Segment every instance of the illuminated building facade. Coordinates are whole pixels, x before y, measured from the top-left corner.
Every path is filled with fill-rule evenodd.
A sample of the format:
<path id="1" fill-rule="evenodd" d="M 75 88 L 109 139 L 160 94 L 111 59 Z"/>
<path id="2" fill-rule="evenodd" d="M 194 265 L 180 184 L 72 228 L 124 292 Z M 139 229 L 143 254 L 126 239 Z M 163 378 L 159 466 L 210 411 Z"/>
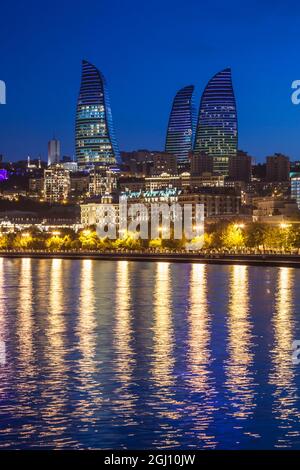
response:
<path id="1" fill-rule="evenodd" d="M 179 90 L 174 99 L 170 115 L 167 132 L 165 148 L 165 152 L 176 155 L 178 168 L 185 168 L 189 163 L 189 154 L 193 147 L 195 126 L 196 122 L 196 113 L 193 98 L 194 86 L 190 85 Z"/>
<path id="2" fill-rule="evenodd" d="M 296 202 L 299 209 L 300 209 L 300 173 L 296 172 L 298 173 L 291 173 L 291 196 Z"/>
<path id="3" fill-rule="evenodd" d="M 114 165 L 120 161 L 118 148 L 114 131 L 110 102 L 105 78 L 99 70 L 93 65 L 86 61 L 82 61 L 82 77 L 80 91 L 77 105 L 76 124 L 76 156 L 79 169 L 89 169 L 99 165 L 105 165 L 109 166 Z"/>
<path id="4" fill-rule="evenodd" d="M 88 196 L 91 197 L 107 195 L 110 195 L 117 190 L 117 173 L 111 169 L 105 168 L 96 168 L 90 171 L 89 175 Z"/>
<path id="5" fill-rule="evenodd" d="M 202 95 L 200 106 L 195 140 L 194 151 L 206 154 L 213 159 L 213 172 L 217 174 L 228 175 L 230 157 L 236 155 L 238 138 L 237 131 L 237 115 L 235 98 L 232 85 L 231 73 L 231 69 L 227 68 L 214 76 L 208 83 Z"/>
<path id="6" fill-rule="evenodd" d="M 44 171 L 44 196 L 46 201 L 51 203 L 67 201 L 70 190 L 70 176 L 69 171 L 63 168 L 63 166 L 58 164 L 50 167 Z"/>

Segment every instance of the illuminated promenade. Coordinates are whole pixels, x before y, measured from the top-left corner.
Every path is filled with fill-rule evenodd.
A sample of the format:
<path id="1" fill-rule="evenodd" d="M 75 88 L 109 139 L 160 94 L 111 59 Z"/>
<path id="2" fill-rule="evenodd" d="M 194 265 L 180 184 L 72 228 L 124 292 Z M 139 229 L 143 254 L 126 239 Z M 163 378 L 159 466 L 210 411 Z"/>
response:
<path id="1" fill-rule="evenodd" d="M 300 255 L 280 253 L 282 254 L 267 253 L 261 254 L 238 253 L 234 254 L 222 253 L 217 253 L 211 254 L 192 252 L 174 252 L 169 251 L 161 252 L 133 251 L 135 250 L 121 251 L 108 251 L 102 252 L 90 250 L 80 250 L 49 251 L 41 250 L 0 250 L 0 257 L 7 258 L 36 258 L 40 259 L 44 258 L 79 259 L 107 260 L 150 261 L 154 262 L 161 261 L 187 263 L 185 262 L 227 265 L 272 266 L 282 266 L 300 268 Z"/>

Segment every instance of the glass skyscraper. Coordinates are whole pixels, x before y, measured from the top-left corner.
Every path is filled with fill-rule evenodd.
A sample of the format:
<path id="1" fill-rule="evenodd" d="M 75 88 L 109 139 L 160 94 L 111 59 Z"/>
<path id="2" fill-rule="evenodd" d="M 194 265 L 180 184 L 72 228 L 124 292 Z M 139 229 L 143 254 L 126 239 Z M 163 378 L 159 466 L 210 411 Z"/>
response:
<path id="1" fill-rule="evenodd" d="M 110 166 L 120 162 L 119 152 L 114 132 L 110 102 L 105 78 L 99 70 L 93 65 L 86 61 L 82 61 L 82 74 L 80 91 L 77 104 L 76 125 L 76 156 L 78 163 L 78 167 L 87 169 L 96 166 L 101 166 L 105 165 Z"/>
<path id="2" fill-rule="evenodd" d="M 165 150 L 167 152 L 175 155 L 177 159 L 177 163 L 179 168 L 189 163 L 189 153 L 193 147 L 196 118 L 196 112 L 193 99 L 194 86 L 190 85 L 180 89 L 174 98 L 169 120 L 166 139 Z"/>
<path id="3" fill-rule="evenodd" d="M 230 157 L 236 155 L 238 135 L 237 134 L 237 115 L 235 98 L 233 90 L 231 74 L 231 69 L 227 68 L 214 76 L 208 83 L 202 95 L 199 112 L 194 149 L 195 152 L 203 152 L 208 156 L 213 158 L 213 172 L 217 174 L 228 175 L 229 163 Z"/>

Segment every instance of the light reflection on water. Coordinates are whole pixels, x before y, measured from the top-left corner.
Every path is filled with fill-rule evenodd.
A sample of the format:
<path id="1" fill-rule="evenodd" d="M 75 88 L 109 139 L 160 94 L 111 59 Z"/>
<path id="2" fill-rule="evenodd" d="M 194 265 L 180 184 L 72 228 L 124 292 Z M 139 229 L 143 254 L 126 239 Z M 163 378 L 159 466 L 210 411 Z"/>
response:
<path id="1" fill-rule="evenodd" d="M 194 418 L 193 431 L 199 440 L 199 446 L 206 448 L 214 448 L 216 445 L 216 438 L 210 430 L 210 427 L 213 422 L 215 414 L 217 410 L 215 401 L 216 393 L 214 379 L 211 366 L 213 360 L 210 347 L 211 341 L 211 320 L 207 295 L 207 266 L 200 264 L 193 264 L 191 268 L 188 323 L 189 323 L 188 347 L 187 360 L 187 367 L 189 371 L 188 380 L 188 386 L 195 395 L 198 394 L 200 399 L 195 399 L 189 406 L 190 411 Z"/>
<path id="2" fill-rule="evenodd" d="M 132 425 L 136 423 L 134 419 L 135 409 L 135 397 L 131 389 L 133 381 L 133 375 L 135 364 L 135 356 L 132 344 L 133 338 L 131 307 L 131 290 L 129 270 L 129 262 L 125 260 L 116 262 L 116 278 L 115 289 L 118 290 L 118 296 L 116 296 L 114 332 L 113 340 L 115 357 L 112 364 L 118 385 L 115 391 L 115 397 L 114 407 L 118 413 L 122 414 L 128 425 Z"/>
<path id="3" fill-rule="evenodd" d="M 300 338 L 300 323 L 299 316 L 300 296 L 296 288 L 300 280 L 300 271 L 287 268 L 260 268 L 241 266 L 209 266 L 198 264 L 146 263 L 96 261 L 40 260 L 0 260 L 0 447 L 25 448 L 35 447 L 80 448 L 300 448 L 300 403 L 299 399 L 300 367 L 291 363 L 291 341 Z M 275 293 L 266 299 L 265 294 L 271 289 Z"/>
<path id="4" fill-rule="evenodd" d="M 253 318 L 250 317 L 248 274 L 248 266 L 235 265 L 230 268 L 229 302 L 227 319 L 228 333 L 228 356 L 226 362 L 226 384 L 227 393 L 231 406 L 228 411 L 232 416 L 238 420 L 245 420 L 254 412 L 255 404 L 255 396 L 253 370 L 252 366 L 253 362 L 253 349 L 254 339 L 252 333 L 252 324 Z"/>
<path id="5" fill-rule="evenodd" d="M 278 278 L 275 313 L 272 320 L 274 332 L 274 339 L 273 348 L 271 352 L 272 358 L 272 368 L 270 376 L 270 381 L 275 387 L 273 393 L 274 398 L 273 407 L 273 411 L 278 424 L 279 431 L 277 436 L 276 447 L 290 448 L 290 436 L 300 439 L 300 433 L 298 428 L 295 429 L 293 425 L 294 421 L 299 421 L 300 417 L 300 412 L 299 389 L 295 382 L 295 371 L 291 364 L 292 344 L 294 338 L 295 322 L 295 306 L 294 302 L 295 290 L 295 272 L 287 268 L 280 268 Z"/>

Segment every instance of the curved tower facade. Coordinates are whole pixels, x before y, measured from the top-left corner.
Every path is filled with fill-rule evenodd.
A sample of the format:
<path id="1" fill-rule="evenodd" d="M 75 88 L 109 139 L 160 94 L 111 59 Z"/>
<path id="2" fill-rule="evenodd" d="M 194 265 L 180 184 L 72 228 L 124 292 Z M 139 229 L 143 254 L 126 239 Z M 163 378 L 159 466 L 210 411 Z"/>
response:
<path id="1" fill-rule="evenodd" d="M 80 91 L 77 104 L 76 123 L 76 127 L 75 131 L 76 137 L 76 156 L 79 168 L 86 169 L 96 166 L 113 165 L 120 161 L 119 152 L 114 132 L 110 102 L 105 78 L 99 70 L 93 65 L 86 61 L 82 61 L 82 74 Z"/>
<path id="2" fill-rule="evenodd" d="M 235 98 L 232 84 L 231 69 L 227 68 L 214 76 L 208 83 L 202 95 L 199 112 L 194 149 L 195 152 L 202 152 L 213 159 L 212 166 L 214 173 L 228 175 L 229 163 L 230 157 L 236 155 L 238 138 L 237 129 L 237 115 Z"/>
<path id="3" fill-rule="evenodd" d="M 194 136 L 196 120 L 196 113 L 193 98 L 194 86 L 190 85 L 179 90 L 174 99 L 169 119 L 165 147 L 165 151 L 176 156 L 179 168 L 189 163 L 189 153 L 193 147 Z"/>

